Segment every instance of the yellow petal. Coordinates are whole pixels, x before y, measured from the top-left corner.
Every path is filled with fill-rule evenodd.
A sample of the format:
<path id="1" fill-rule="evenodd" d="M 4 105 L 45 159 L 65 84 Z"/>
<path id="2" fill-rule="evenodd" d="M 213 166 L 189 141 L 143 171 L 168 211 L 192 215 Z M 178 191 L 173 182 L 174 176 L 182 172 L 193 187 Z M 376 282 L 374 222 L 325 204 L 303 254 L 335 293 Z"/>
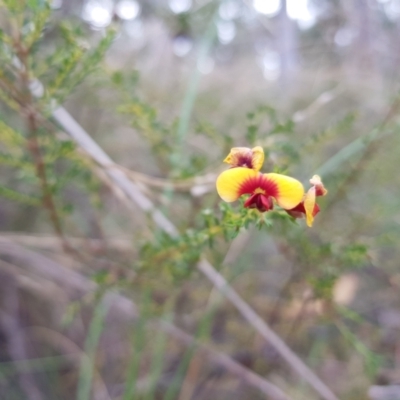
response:
<path id="1" fill-rule="evenodd" d="M 258 171 L 260 170 L 264 162 L 264 152 L 262 147 L 258 146 L 257 146 L 252 149 L 252 168 Z"/>
<path id="2" fill-rule="evenodd" d="M 304 193 L 304 189 L 302 184 L 297 180 L 291 177 L 275 173 L 269 173 L 264 175 L 267 179 L 272 181 L 275 183 L 277 191 L 273 196 L 276 200 L 279 206 L 285 209 L 291 209 L 298 205 L 302 201 Z"/>
<path id="3" fill-rule="evenodd" d="M 216 184 L 217 191 L 219 195 L 224 201 L 228 202 L 232 202 L 237 200 L 241 196 L 240 189 L 241 187 L 247 180 L 258 176 L 260 174 L 258 172 L 248 168 L 238 167 L 236 168 L 229 169 L 221 173 L 217 179 Z"/>
<path id="4" fill-rule="evenodd" d="M 305 196 L 304 201 L 304 206 L 306 214 L 306 222 L 309 227 L 311 227 L 313 223 L 314 218 L 313 214 L 316 200 L 316 189 L 314 185 L 313 187 L 309 189 Z"/>

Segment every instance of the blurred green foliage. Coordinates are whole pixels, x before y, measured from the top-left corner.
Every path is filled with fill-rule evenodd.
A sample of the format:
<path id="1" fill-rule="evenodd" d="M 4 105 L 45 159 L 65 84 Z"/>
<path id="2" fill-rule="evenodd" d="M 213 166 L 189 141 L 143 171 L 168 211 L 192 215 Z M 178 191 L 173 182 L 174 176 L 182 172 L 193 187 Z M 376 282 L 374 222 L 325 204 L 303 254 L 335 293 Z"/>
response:
<path id="1" fill-rule="evenodd" d="M 276 316 L 278 330 L 289 332 L 286 340 L 306 357 L 313 346 L 322 346 L 322 358 L 333 354 L 340 360 L 342 347 L 350 346 L 364 363 L 366 378 L 372 382 L 382 365 L 394 363 L 391 352 L 374 336 L 379 328 L 335 299 L 335 292 L 343 277 L 353 273 L 360 278 L 371 267 L 373 258 L 380 250 L 382 241 L 393 248 L 400 232 L 396 227 L 371 239 L 349 226 L 342 228 L 329 213 L 340 202 L 339 218 L 356 212 L 343 206 L 350 187 L 357 187 L 357 178 L 368 166 L 367 162 L 379 140 L 399 130 L 397 125 L 388 121 L 373 123 L 365 133 L 358 134 L 359 113 L 348 109 L 334 120 L 304 130 L 293 116 L 272 105 L 255 102 L 234 113 L 243 126 L 239 136 L 223 130 L 218 122 L 200 115 L 192 118 L 192 107 L 199 87 L 194 84 L 200 74 L 193 74 L 188 86 L 193 88 L 182 107 L 188 112 L 165 117 L 161 105 L 143 93 L 141 76 L 138 71 L 111 70 L 102 62 L 118 31 L 117 25 L 89 42 L 87 31 L 76 21 L 57 23 L 52 20 L 50 2 L 38 0 L 23 1 L 1 0 L 0 61 L 0 195 L 4 200 L 4 207 L 16 207 L 25 216 L 29 214 L 46 215 L 49 222 L 23 226 L 23 230 L 48 231 L 51 225 L 64 242 L 73 235 L 90 238 L 93 230 L 103 240 L 116 232 L 129 234 L 134 255 L 120 258 L 107 249 L 93 260 L 89 251 L 77 257 L 86 261 L 86 271 L 99 286 L 97 301 L 109 290 L 121 290 L 138 300 L 144 316 L 135 327 L 130 343 L 134 349 L 128 363 L 123 400 L 134 399 L 144 358 L 148 364 L 149 389 L 141 398 L 148 400 L 158 398 L 157 383 L 161 380 L 169 350 L 165 333 L 159 332 L 150 351 L 146 346 L 145 324 L 154 316 L 167 315 L 168 320 L 176 319 L 172 305 L 184 291 L 186 284 L 194 293 L 188 304 L 202 311 L 194 316 L 197 335 L 204 341 L 212 341 L 212 325 L 219 324 L 204 306 L 206 291 L 194 273 L 196 263 L 205 255 L 231 279 L 235 279 L 236 268 L 257 269 L 252 265 L 269 265 L 264 253 L 251 252 L 251 244 L 239 253 L 246 259 L 243 265 L 230 269 L 222 262 L 229 246 L 239 246 L 240 235 L 262 238 L 261 249 L 278 249 L 281 258 L 292 266 L 290 277 L 282 288 L 275 308 L 267 294 L 259 311 L 263 315 Z M 160 231 L 144 216 L 136 229 L 127 228 L 128 210 L 121 210 L 112 203 L 107 180 L 99 169 L 60 128 L 52 118 L 52 112 L 80 91 L 91 91 L 94 97 L 104 88 L 109 94 L 96 100 L 114 106 L 105 111 L 107 123 L 130 126 L 139 144 L 131 157 L 138 160 L 150 184 L 144 189 L 159 207 L 171 217 L 179 228 L 180 237 L 172 237 Z M 198 177 L 217 171 L 230 146 L 263 146 L 268 170 L 296 175 L 305 181 L 318 171 L 325 179 L 330 195 L 321 202 L 321 224 L 306 233 L 303 221 L 297 221 L 279 208 L 264 214 L 243 207 L 243 199 L 233 205 L 218 201 L 213 189 L 200 196 L 191 193 Z M 100 300 L 88 329 L 84 347 L 88 357 L 82 359 L 79 377 L 75 378 L 78 400 L 89 399 L 95 375 L 96 354 L 105 324 L 107 310 Z M 176 372 L 163 398 L 170 400 L 176 398 L 194 353 L 190 347 L 180 358 Z M 244 341 L 249 327 L 235 321 L 227 330 L 231 341 L 237 345 Z M 303 305 L 293 319 L 296 332 L 288 330 L 285 324 L 285 314 L 296 299 Z M 64 321 L 65 328 L 71 326 L 77 315 L 87 304 L 83 301 L 72 303 Z M 323 332 L 313 344 L 313 337 L 306 334 L 321 327 L 333 335 L 339 335 L 338 343 L 326 341 Z M 307 304 L 321 302 L 323 311 L 304 317 Z M 255 367 L 262 373 L 270 368 L 261 356 Z M 181 15 L 181 30 L 188 31 L 188 15 Z M 57 364 L 58 359 L 43 359 L 42 367 Z M 0 369 L 3 379 L 11 371 L 4 364 Z M 213 32 L 203 36 L 208 38 L 209 52 L 213 42 Z M 252 282 L 261 293 L 266 289 L 260 282 Z M 114 131 L 109 131 L 104 139 L 113 142 Z M 158 179 L 164 183 L 161 188 L 151 184 Z M 208 14 L 212 23 L 215 13 L 214 7 Z M 94 271 L 90 269 L 91 262 L 99 266 Z M 142 143 L 147 154 L 139 154 Z M 377 183 L 377 191 L 387 183 Z M 80 88 L 90 74 L 89 83 Z M 182 129 L 182 117 L 188 122 Z M 348 360 L 355 356 L 350 349 Z M 152 180 L 155 169 L 159 176 Z"/>

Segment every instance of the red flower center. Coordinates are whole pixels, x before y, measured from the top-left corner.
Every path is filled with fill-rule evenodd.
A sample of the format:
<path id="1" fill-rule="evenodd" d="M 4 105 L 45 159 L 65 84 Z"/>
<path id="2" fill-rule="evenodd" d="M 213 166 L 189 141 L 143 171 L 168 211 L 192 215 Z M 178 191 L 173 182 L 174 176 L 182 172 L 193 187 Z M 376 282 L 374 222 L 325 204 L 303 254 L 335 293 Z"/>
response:
<path id="1" fill-rule="evenodd" d="M 264 212 L 274 209 L 273 208 L 273 202 L 271 197 L 261 193 L 256 193 L 252 195 L 245 201 L 244 206 L 244 207 L 249 208 L 255 208 L 259 210 L 257 211 Z"/>
<path id="2" fill-rule="evenodd" d="M 279 192 L 276 182 L 269 179 L 265 176 L 260 173 L 256 176 L 252 177 L 248 179 L 243 182 L 239 189 L 239 195 L 248 194 L 254 195 L 255 194 L 263 194 L 267 197 L 271 196 L 276 198 L 278 196 Z"/>

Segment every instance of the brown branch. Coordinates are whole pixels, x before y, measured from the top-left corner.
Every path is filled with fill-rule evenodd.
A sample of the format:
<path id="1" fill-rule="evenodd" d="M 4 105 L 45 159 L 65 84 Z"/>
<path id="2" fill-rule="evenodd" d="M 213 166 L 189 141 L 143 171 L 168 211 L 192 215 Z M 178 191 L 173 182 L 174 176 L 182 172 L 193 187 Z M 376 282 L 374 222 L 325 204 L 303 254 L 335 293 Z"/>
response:
<path id="1" fill-rule="evenodd" d="M 30 88 L 29 65 L 29 51 L 26 47 L 25 49 L 18 32 L 13 43 L 19 66 L 18 71 L 21 88 L 20 104 L 22 113 L 26 119 L 28 134 L 28 149 L 32 157 L 35 166 L 36 174 L 40 182 L 43 205 L 48 212 L 49 218 L 57 235 L 59 236 L 65 251 L 73 251 L 66 240 L 64 236 L 61 222 L 50 186 L 48 180 L 45 163 L 42 156 L 38 138 L 38 131 L 37 114 L 34 108 L 34 100 Z"/>
<path id="2" fill-rule="evenodd" d="M 50 219 L 55 231 L 63 242 L 65 247 L 66 244 L 60 220 L 52 194 L 49 186 L 46 169 L 40 149 L 37 136 L 37 130 L 35 114 L 31 109 L 27 113 L 27 123 L 29 132 L 28 147 L 34 161 L 37 176 L 40 182 L 42 194 L 43 204 L 48 211 Z"/>

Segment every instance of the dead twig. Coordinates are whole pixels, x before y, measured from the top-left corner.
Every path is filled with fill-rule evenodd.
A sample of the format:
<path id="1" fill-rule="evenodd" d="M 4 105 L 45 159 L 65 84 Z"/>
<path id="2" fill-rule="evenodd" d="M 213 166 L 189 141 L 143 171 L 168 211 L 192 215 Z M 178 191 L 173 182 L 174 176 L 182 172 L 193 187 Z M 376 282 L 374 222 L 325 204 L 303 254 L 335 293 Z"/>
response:
<path id="1" fill-rule="evenodd" d="M 80 248 L 94 252 L 102 251 L 104 247 L 104 241 L 108 249 L 125 253 L 132 253 L 132 241 L 127 238 L 113 238 L 97 239 L 91 238 L 65 237 L 74 248 L 80 249 Z M 44 250 L 59 250 L 60 246 L 59 238 L 55 236 L 27 235 L 18 233 L 0 232 L 0 238 L 2 238 L 26 246 Z"/>
<path id="2" fill-rule="evenodd" d="M 183 180 L 176 181 L 165 179 L 153 177 L 136 171 L 131 170 L 120 165 L 113 163 L 115 164 L 106 165 L 102 167 L 112 169 L 117 169 L 122 171 L 130 178 L 135 182 L 142 183 L 148 186 L 160 189 L 173 189 L 179 191 L 187 192 L 187 191 L 191 192 L 194 187 L 199 186 L 214 184 L 216 177 L 216 173 L 210 173 L 205 175 Z"/>

